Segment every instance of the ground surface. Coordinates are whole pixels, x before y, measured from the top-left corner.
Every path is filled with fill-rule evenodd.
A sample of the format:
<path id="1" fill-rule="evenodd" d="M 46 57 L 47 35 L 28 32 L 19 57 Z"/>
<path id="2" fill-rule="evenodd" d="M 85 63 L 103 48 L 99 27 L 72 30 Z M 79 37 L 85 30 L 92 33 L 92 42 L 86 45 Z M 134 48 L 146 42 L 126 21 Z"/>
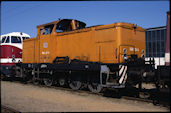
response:
<path id="1" fill-rule="evenodd" d="M 164 111 L 170 111 L 170 109 L 168 108 L 163 107 L 159 106 L 154 106 L 153 104 L 149 103 L 135 101 L 122 99 L 109 98 L 96 95 L 88 94 L 82 94 L 66 91 L 58 90 L 53 88 L 41 87 L 28 84 L 15 83 L 13 82 L 1 81 L 1 103 L 2 105 L 6 105 L 15 109 L 21 112 L 67 112 L 72 111 L 72 112 L 76 111 L 78 112 L 83 111 L 87 112 L 88 111 L 118 111 Z"/>

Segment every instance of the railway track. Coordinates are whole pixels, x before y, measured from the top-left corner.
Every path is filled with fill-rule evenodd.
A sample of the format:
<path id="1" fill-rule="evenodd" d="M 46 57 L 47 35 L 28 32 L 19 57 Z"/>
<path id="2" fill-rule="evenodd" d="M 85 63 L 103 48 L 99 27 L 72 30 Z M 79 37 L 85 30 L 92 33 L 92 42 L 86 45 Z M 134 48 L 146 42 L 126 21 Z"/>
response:
<path id="1" fill-rule="evenodd" d="M 48 88 L 52 88 L 58 90 L 70 92 L 80 95 L 90 95 L 88 94 L 93 95 L 107 97 L 112 99 L 113 98 L 120 98 L 128 100 L 137 101 L 141 102 L 152 103 L 152 104 L 161 106 L 170 107 L 170 103 L 166 102 L 158 102 L 158 100 L 155 100 L 151 98 L 148 98 L 144 96 L 144 98 L 140 98 L 139 95 L 137 97 L 137 92 L 133 93 L 135 94 L 130 95 L 126 95 L 124 94 L 129 94 L 131 92 L 136 90 L 131 90 L 127 91 L 126 89 L 126 91 L 124 90 L 120 91 L 116 90 L 110 90 L 104 89 L 104 91 L 100 93 L 94 93 L 89 91 L 86 87 L 87 86 L 83 86 L 80 90 L 75 90 L 71 89 L 66 86 L 66 87 L 57 86 L 57 85 L 50 86 L 46 86 L 42 84 L 40 84 L 36 85 L 30 82 L 27 83 L 27 84 L 36 86 L 41 87 Z M 12 81 L 16 83 L 22 83 L 19 81 Z M 142 93 L 141 91 L 141 95 L 144 94 L 148 94 L 146 93 Z"/>
<path id="2" fill-rule="evenodd" d="M 21 113 L 21 112 L 17 110 L 6 105 L 2 105 L 1 103 L 1 113 Z"/>
<path id="3" fill-rule="evenodd" d="M 128 93 L 130 92 L 120 92 L 116 89 L 117 90 L 107 90 L 107 89 L 100 93 L 95 93 L 91 92 L 86 88 L 84 87 L 80 90 L 74 90 L 67 87 L 53 86 L 47 86 L 39 84 L 40 85 L 36 85 L 36 86 L 43 87 L 48 87 L 63 91 L 66 91 L 74 93 L 81 95 L 85 95 L 88 94 L 101 96 L 111 98 L 121 98 L 123 99 L 136 101 L 143 102 L 151 103 L 155 105 L 162 105 L 166 107 L 170 107 L 169 103 L 165 102 L 160 102 L 160 104 L 157 100 L 153 100 L 153 99 L 146 96 L 147 94 L 146 92 L 144 93 L 141 92 L 141 97 L 143 98 L 140 98 L 138 94 L 138 97 L 137 94 L 133 95 L 128 95 L 130 96 L 123 95 Z M 29 84 L 31 84 L 30 82 Z"/>

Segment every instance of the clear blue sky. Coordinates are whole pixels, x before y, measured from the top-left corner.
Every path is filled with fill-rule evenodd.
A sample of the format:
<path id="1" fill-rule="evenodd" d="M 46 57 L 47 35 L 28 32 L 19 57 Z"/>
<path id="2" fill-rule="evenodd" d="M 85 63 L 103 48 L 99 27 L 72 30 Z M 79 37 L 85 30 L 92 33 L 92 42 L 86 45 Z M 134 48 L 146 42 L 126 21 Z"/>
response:
<path id="1" fill-rule="evenodd" d="M 1 34 L 3 34 L 11 32 L 24 32 L 28 34 L 32 37 L 36 37 L 37 31 L 36 26 L 39 25 L 58 20 L 58 18 L 62 18 L 75 19 L 85 22 L 88 26 L 97 25 L 101 25 L 110 24 L 118 22 L 124 22 L 133 23 L 138 25 L 144 28 L 164 26 L 166 25 L 166 12 L 170 10 L 170 8 L 169 1 L 48 1 L 50 2 L 44 1 L 2 1 L 1 4 Z"/>

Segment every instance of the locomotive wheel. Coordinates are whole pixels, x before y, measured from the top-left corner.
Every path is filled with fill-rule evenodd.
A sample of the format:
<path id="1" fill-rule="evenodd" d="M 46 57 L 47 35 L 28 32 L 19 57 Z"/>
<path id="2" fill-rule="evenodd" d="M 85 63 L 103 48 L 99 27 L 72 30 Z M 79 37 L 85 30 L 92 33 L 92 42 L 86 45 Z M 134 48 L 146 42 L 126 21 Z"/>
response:
<path id="1" fill-rule="evenodd" d="M 65 79 L 59 79 L 59 81 L 58 81 L 60 86 L 64 86 L 65 84 Z"/>
<path id="2" fill-rule="evenodd" d="M 145 98 L 143 99 L 148 98 L 150 97 L 150 94 L 146 92 L 140 92 L 139 95 L 140 98 Z"/>
<path id="3" fill-rule="evenodd" d="M 5 77 L 2 73 L 1 76 L 1 80 L 5 80 Z"/>
<path id="4" fill-rule="evenodd" d="M 102 91 L 102 86 L 99 85 L 101 84 L 95 83 L 90 83 L 89 85 L 88 83 L 88 88 L 91 92 L 96 93 L 98 93 Z"/>
<path id="5" fill-rule="evenodd" d="M 38 85 L 39 84 L 39 80 L 33 77 L 32 82 L 33 80 L 33 84 Z"/>
<path id="6" fill-rule="evenodd" d="M 51 86 L 53 83 L 53 79 L 51 78 L 44 78 L 43 81 L 46 86 Z"/>
<path id="7" fill-rule="evenodd" d="M 74 90 L 79 90 L 81 87 L 82 83 L 79 81 L 71 81 L 69 84 L 70 88 L 72 88 Z"/>

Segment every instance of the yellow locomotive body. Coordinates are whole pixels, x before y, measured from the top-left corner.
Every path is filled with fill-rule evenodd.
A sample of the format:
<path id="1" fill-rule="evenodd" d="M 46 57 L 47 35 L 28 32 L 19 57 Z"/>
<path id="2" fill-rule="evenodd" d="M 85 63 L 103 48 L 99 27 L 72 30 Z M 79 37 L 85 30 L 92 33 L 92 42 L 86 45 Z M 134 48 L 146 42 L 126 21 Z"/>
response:
<path id="1" fill-rule="evenodd" d="M 141 88 L 142 77 L 146 71 L 144 68 L 145 64 L 144 56 L 145 52 L 145 29 L 142 28 L 134 24 L 126 23 L 115 23 L 106 25 L 102 25 L 87 27 L 85 23 L 77 20 L 67 19 L 63 19 L 57 21 L 37 26 L 37 37 L 25 40 L 24 39 L 23 46 L 23 51 L 22 56 L 23 60 L 21 64 L 18 64 L 19 72 L 18 70 L 19 75 L 24 79 L 28 79 L 32 80 L 36 84 L 40 82 L 40 81 L 44 81 L 44 84 L 48 86 L 52 85 L 53 83 L 57 83 L 61 86 L 68 84 L 72 89 L 77 90 L 81 88 L 82 84 L 86 84 L 88 86 L 89 90 L 96 93 L 102 91 L 102 87 L 111 88 L 123 88 L 127 85 L 137 85 L 138 83 Z"/>
<path id="2" fill-rule="evenodd" d="M 63 19 L 43 25 L 37 26 L 37 37 L 35 38 L 24 40 L 23 47 L 23 63 L 52 63 L 56 57 L 62 57 L 67 56 L 71 59 L 77 59 L 85 61 L 89 61 L 107 63 L 123 63 L 124 59 L 123 55 L 126 54 L 128 59 L 131 54 L 136 54 L 140 58 L 144 54 L 145 46 L 145 30 L 142 28 L 134 24 L 126 23 L 117 23 L 106 25 L 102 25 L 85 28 L 85 23 L 75 20 Z"/>

